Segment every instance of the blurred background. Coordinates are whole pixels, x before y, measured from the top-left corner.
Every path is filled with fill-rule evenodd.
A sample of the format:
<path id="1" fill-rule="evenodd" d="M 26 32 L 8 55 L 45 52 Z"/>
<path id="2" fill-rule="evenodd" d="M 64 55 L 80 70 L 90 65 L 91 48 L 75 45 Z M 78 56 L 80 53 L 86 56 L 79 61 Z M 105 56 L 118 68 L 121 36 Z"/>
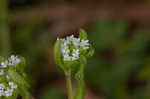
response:
<path id="1" fill-rule="evenodd" d="M 26 58 L 27 62 L 26 70 L 29 76 L 29 80 L 31 84 L 30 91 L 35 98 L 36 99 L 67 99 L 66 93 L 65 80 L 63 72 L 58 68 L 57 68 L 53 59 L 53 46 L 57 37 L 64 37 L 73 34 L 78 36 L 79 30 L 81 28 L 85 29 L 88 32 L 89 38 L 95 48 L 95 54 L 93 58 L 89 59 L 85 72 L 86 86 L 86 99 L 150 99 L 150 0 L 0 0 L 0 55 L 5 57 L 11 54 L 20 55 Z"/>

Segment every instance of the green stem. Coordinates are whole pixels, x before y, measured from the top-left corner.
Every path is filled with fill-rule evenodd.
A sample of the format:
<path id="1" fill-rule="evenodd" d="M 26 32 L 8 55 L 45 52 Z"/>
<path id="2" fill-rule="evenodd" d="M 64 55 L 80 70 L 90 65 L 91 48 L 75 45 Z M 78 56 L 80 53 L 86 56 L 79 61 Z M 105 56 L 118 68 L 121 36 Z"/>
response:
<path id="1" fill-rule="evenodd" d="M 0 52 L 1 50 L 0 55 L 7 56 L 9 54 L 10 50 L 10 45 L 9 42 L 10 44 L 9 39 L 10 41 L 9 34 L 9 29 L 8 14 L 8 0 L 0 0 Z"/>
<path id="2" fill-rule="evenodd" d="M 76 94 L 76 98 L 74 99 L 84 99 L 85 93 L 85 88 L 84 75 L 84 69 L 85 65 L 84 64 L 80 64 L 79 72 L 77 72 L 76 77 L 77 83 Z"/>
<path id="3" fill-rule="evenodd" d="M 68 93 L 68 99 L 73 99 L 73 92 L 71 79 L 71 73 L 67 73 L 66 76 L 67 85 Z"/>
<path id="4" fill-rule="evenodd" d="M 85 86 L 84 79 L 79 79 L 81 80 L 77 80 L 77 84 L 76 93 L 76 98 L 74 99 L 84 99 L 85 93 Z"/>

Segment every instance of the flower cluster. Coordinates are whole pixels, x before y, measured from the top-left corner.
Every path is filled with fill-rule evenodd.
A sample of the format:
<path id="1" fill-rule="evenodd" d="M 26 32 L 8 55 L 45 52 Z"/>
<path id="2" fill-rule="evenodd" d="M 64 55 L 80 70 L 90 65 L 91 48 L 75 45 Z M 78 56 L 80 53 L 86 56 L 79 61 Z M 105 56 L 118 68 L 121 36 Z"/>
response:
<path id="1" fill-rule="evenodd" d="M 13 94 L 13 92 L 16 88 L 17 90 L 18 85 L 13 82 L 8 82 L 8 83 L 7 87 L 4 83 L 0 83 L 0 96 L 6 96 L 6 97 L 14 95 Z"/>
<path id="2" fill-rule="evenodd" d="M 56 40 L 60 40 L 62 42 L 61 46 L 61 50 L 63 57 L 64 61 L 74 61 L 79 59 L 80 57 L 80 52 L 82 50 L 80 49 L 85 50 L 89 49 L 89 40 L 82 40 L 79 38 L 77 38 L 72 35 L 67 37 L 65 38 L 67 39 L 59 39 L 59 38 Z"/>
<path id="3" fill-rule="evenodd" d="M 5 60 L 5 61 L 1 63 L 0 67 L 2 68 L 6 68 L 8 66 L 13 66 L 20 63 L 21 61 L 17 56 L 11 55 L 13 56 L 9 56 L 11 57 L 7 59 L 9 60 Z"/>
<path id="4" fill-rule="evenodd" d="M 0 63 L 0 92 L 0 96 L 4 96 L 7 97 L 12 96 L 14 91 L 16 90 L 18 86 L 15 82 L 11 80 L 8 74 L 8 69 L 11 68 L 11 67 L 16 65 L 20 63 L 21 62 L 21 58 L 20 60 L 17 56 L 12 55 L 11 57 L 6 60 Z M 3 79 L 2 81 L 1 79 L 2 77 Z"/>

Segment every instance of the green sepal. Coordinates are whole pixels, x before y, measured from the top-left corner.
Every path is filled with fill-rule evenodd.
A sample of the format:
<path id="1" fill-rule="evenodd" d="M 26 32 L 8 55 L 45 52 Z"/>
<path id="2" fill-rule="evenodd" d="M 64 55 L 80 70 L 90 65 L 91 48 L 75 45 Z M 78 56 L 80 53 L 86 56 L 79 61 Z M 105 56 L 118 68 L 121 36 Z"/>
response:
<path id="1" fill-rule="evenodd" d="M 8 74 L 12 80 L 18 84 L 20 86 L 29 87 L 29 86 L 25 79 L 16 72 L 14 70 L 10 69 L 8 70 Z"/>
<path id="2" fill-rule="evenodd" d="M 95 50 L 90 43 L 89 48 L 86 54 L 84 55 L 88 58 L 89 58 L 93 56 L 95 51 Z"/>
<path id="3" fill-rule="evenodd" d="M 88 38 L 86 31 L 82 29 L 80 29 L 80 33 L 79 36 L 81 40 L 87 40 Z"/>
<path id="4" fill-rule="evenodd" d="M 54 59 L 56 63 L 60 68 L 64 70 L 64 64 L 62 59 L 63 59 L 61 51 L 61 41 L 57 40 L 54 46 Z"/>

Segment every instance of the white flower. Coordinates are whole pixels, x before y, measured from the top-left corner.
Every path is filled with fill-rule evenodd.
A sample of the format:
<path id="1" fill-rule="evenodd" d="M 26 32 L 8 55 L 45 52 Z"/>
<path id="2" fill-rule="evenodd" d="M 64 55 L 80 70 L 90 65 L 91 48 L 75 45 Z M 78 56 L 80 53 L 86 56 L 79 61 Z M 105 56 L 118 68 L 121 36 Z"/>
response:
<path id="1" fill-rule="evenodd" d="M 18 85 L 16 84 L 14 83 L 16 82 L 10 81 L 10 78 L 8 74 L 7 73 L 9 72 L 7 71 L 9 68 L 9 66 L 14 66 L 20 63 L 21 61 L 21 59 L 20 59 L 16 56 L 13 55 L 11 56 L 6 60 L 0 63 L 0 69 L 1 67 L 0 72 L 0 76 L 5 76 L 5 77 L 7 81 L 2 83 L 0 83 L 0 97 L 4 96 L 7 97 L 12 96 L 13 95 L 13 91 L 18 88 Z M 14 71 L 16 70 L 15 68 Z M 6 75 L 4 75 L 5 73 Z"/>
<path id="2" fill-rule="evenodd" d="M 1 62 L 1 66 L 2 68 L 6 68 L 8 64 L 8 61 L 7 60 L 3 62 Z"/>
<path id="3" fill-rule="evenodd" d="M 9 86 L 13 86 L 14 84 L 14 82 L 9 82 L 9 84 L 8 82 Z"/>
<path id="4" fill-rule="evenodd" d="M 16 56 L 12 55 L 12 57 L 11 55 L 9 59 L 8 57 L 8 60 L 1 62 L 0 65 L 1 68 L 6 68 L 8 66 L 13 66 L 20 63 L 22 61 Z"/>
<path id="5" fill-rule="evenodd" d="M 87 50 L 89 47 L 89 40 L 81 40 L 81 41 L 80 45 L 82 49 Z"/>
<path id="6" fill-rule="evenodd" d="M 5 94 L 4 95 L 4 90 L 0 90 L 0 96 L 4 96 Z"/>
<path id="7" fill-rule="evenodd" d="M 77 50 L 73 49 L 73 53 L 72 56 L 73 54 L 72 61 L 79 59 L 79 49 L 75 49 Z"/>
<path id="8" fill-rule="evenodd" d="M 16 89 L 18 87 L 17 84 L 14 83 L 14 82 L 10 82 L 8 83 L 11 88 L 12 89 Z"/>
<path id="9" fill-rule="evenodd" d="M 75 46 L 79 46 L 80 44 L 80 38 L 74 38 L 73 43 Z"/>
<path id="10" fill-rule="evenodd" d="M 10 78 L 9 75 L 6 75 L 6 77 L 9 81 Z"/>
<path id="11" fill-rule="evenodd" d="M 0 89 L 4 89 L 5 87 L 6 86 L 2 83 L 0 83 Z"/>
<path id="12" fill-rule="evenodd" d="M 9 82 L 8 84 L 10 87 L 11 88 L 5 87 L 6 86 L 2 83 L 0 83 L 0 96 L 4 96 L 8 97 L 13 95 L 14 88 L 15 90 L 18 86 L 13 82 Z M 6 88 L 7 88 L 7 89 L 6 90 Z"/>
<path id="13" fill-rule="evenodd" d="M 0 71 L 0 75 L 1 77 L 4 73 L 4 70 L 2 68 Z"/>
<path id="14" fill-rule="evenodd" d="M 64 55 L 64 60 L 66 61 L 70 61 L 71 59 L 71 57 L 67 55 Z"/>
<path id="15" fill-rule="evenodd" d="M 80 48 L 84 50 L 87 50 L 89 47 L 89 40 L 82 40 L 79 38 L 77 38 L 72 35 L 67 37 L 65 38 L 67 39 L 62 39 L 58 38 L 56 39 L 62 42 L 61 47 L 61 51 L 65 62 L 66 61 L 74 61 L 79 59 L 80 57 L 80 49 L 79 51 Z"/>
<path id="16" fill-rule="evenodd" d="M 22 61 L 16 56 L 13 55 L 8 59 L 9 63 L 8 64 L 9 66 L 13 66 L 20 63 Z"/>
<path id="17" fill-rule="evenodd" d="M 0 96 L 4 96 L 8 97 L 13 95 L 14 88 L 15 89 L 19 86 L 13 82 L 8 82 L 8 85 L 11 87 L 6 87 L 5 89 L 5 85 L 2 83 L 0 83 Z M 7 89 L 6 90 L 6 88 L 7 88 Z"/>
<path id="18" fill-rule="evenodd" d="M 13 92 L 13 89 L 6 88 L 8 89 L 6 90 L 4 95 L 7 97 L 12 96 Z"/>

